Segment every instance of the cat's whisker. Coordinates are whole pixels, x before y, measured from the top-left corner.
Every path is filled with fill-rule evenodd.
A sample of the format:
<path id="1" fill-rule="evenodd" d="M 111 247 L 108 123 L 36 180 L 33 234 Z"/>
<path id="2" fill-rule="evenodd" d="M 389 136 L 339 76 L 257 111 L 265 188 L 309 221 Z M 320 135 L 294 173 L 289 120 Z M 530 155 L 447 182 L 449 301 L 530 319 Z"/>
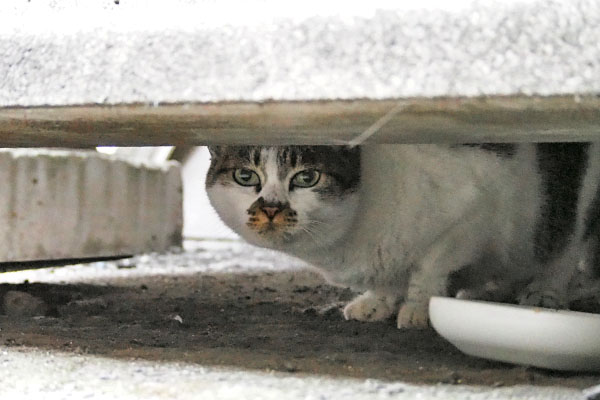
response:
<path id="1" fill-rule="evenodd" d="M 308 223 L 314 223 L 319 224 L 330 225 L 328 224 L 323 221 L 317 220 L 309 219 L 305 221 Z"/>
<path id="2" fill-rule="evenodd" d="M 307 222 L 306 225 L 316 227 L 326 227 L 330 226 L 329 224 L 314 222 Z"/>
<path id="3" fill-rule="evenodd" d="M 322 221 L 312 220 L 307 220 L 309 221 L 305 221 L 305 224 L 313 228 L 321 228 L 326 229 L 332 225 Z"/>
<path id="4" fill-rule="evenodd" d="M 327 236 L 329 229 L 330 225 L 325 224 L 321 225 L 315 225 L 307 224 L 306 223 L 305 228 L 309 229 L 312 233 L 321 237 Z"/>
<path id="5" fill-rule="evenodd" d="M 315 238 L 315 233 L 310 230 L 309 229 L 305 227 L 301 227 L 301 230 L 305 232 L 315 243 L 318 243 L 318 241 L 316 237 Z"/>
<path id="6" fill-rule="evenodd" d="M 309 222 L 309 223 L 302 224 L 302 228 L 310 230 L 313 233 L 318 233 L 315 231 L 321 228 L 321 226 L 315 225 L 314 225 Z"/>

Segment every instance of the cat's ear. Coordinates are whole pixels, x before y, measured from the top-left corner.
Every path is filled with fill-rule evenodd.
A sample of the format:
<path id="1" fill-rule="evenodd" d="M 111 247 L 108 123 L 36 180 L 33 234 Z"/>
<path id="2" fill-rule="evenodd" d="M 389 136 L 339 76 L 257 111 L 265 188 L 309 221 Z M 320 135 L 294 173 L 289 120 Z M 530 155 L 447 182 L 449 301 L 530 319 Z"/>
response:
<path id="1" fill-rule="evenodd" d="M 219 157 L 222 154 L 223 150 L 223 146 L 215 145 L 213 146 L 207 146 L 210 153 L 212 159 Z"/>

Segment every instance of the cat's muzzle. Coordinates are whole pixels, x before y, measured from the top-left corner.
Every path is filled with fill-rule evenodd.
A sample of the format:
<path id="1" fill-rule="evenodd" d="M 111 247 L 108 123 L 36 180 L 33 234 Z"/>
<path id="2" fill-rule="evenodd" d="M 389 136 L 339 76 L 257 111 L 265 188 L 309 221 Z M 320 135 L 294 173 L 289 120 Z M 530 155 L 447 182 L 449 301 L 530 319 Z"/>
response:
<path id="1" fill-rule="evenodd" d="M 270 234 L 283 234 L 291 228 L 297 223 L 297 213 L 289 205 L 289 203 L 273 202 L 267 202 L 261 197 L 253 203 L 247 211 L 249 217 L 246 225 L 261 235 Z"/>

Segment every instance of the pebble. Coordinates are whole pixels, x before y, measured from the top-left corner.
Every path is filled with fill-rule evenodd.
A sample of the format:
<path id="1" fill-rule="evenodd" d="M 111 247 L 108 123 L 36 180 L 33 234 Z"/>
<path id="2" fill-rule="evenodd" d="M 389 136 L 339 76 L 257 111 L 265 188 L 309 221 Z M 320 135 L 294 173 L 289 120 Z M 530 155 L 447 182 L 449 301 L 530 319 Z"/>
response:
<path id="1" fill-rule="evenodd" d="M 9 291 L 5 293 L 3 301 L 3 308 L 5 313 L 9 316 L 15 318 L 25 318 L 37 316 L 42 316 L 46 314 L 48 308 L 43 300 L 28 293 L 19 291 Z"/>
<path id="2" fill-rule="evenodd" d="M 443 383 L 452 384 L 461 384 L 462 382 L 462 378 L 460 374 L 454 371 L 451 371 L 442 381 Z"/>
<path id="3" fill-rule="evenodd" d="M 288 361 L 285 361 L 283 364 L 283 368 L 286 372 L 293 373 L 298 372 L 298 370 L 297 366 L 292 363 Z"/>
<path id="4" fill-rule="evenodd" d="M 133 260 L 128 258 L 129 259 L 124 259 L 117 262 L 117 268 L 120 269 L 132 269 L 137 267 L 137 266 Z"/>
<path id="5" fill-rule="evenodd" d="M 68 303 L 67 306 L 74 307 L 80 312 L 84 312 L 91 316 L 100 314 L 109 307 L 108 302 L 103 298 L 98 297 L 98 298 L 75 300 Z M 63 311 L 70 312 L 63 307 L 61 308 Z M 70 310 L 72 311 L 75 309 L 71 308 Z"/>

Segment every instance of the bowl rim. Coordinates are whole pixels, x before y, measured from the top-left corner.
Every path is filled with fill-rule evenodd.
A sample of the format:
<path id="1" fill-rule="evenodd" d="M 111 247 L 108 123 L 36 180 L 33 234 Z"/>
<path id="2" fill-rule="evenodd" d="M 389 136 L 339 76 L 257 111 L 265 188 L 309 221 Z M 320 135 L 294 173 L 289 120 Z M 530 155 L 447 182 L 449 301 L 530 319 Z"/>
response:
<path id="1" fill-rule="evenodd" d="M 431 296 L 429 303 L 430 308 L 433 302 L 451 303 L 460 303 L 468 305 L 477 304 L 485 307 L 496 308 L 501 308 L 506 310 L 511 309 L 517 312 L 534 312 L 537 314 L 548 314 L 569 317 L 582 317 L 600 320 L 600 313 L 591 313 L 560 309 L 555 309 L 535 306 L 531 306 L 515 304 L 494 302 L 481 300 L 459 299 L 459 298 L 440 296 Z"/>

